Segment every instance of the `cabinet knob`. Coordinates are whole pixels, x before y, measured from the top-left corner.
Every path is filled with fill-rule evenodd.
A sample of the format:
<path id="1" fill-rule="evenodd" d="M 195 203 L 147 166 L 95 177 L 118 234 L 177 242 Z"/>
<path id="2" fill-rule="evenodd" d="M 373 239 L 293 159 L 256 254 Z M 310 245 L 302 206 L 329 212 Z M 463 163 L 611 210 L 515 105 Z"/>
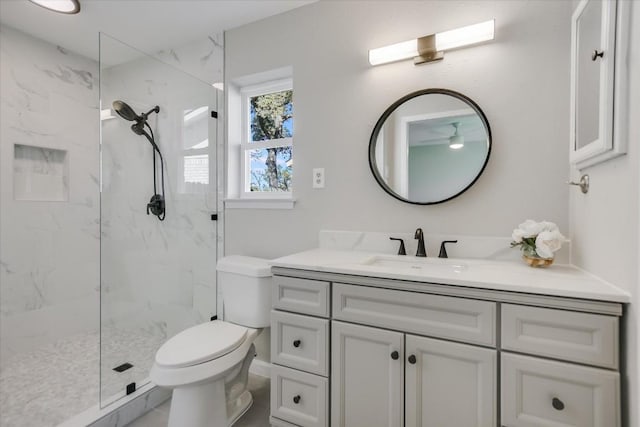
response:
<path id="1" fill-rule="evenodd" d="M 411 364 L 415 364 L 417 360 L 416 356 L 414 355 L 410 355 L 408 358 L 408 362 Z"/>
<path id="2" fill-rule="evenodd" d="M 399 355 L 398 351 L 393 351 L 391 354 L 391 358 L 394 360 L 398 360 L 399 359 Z"/>
<path id="3" fill-rule="evenodd" d="M 293 342 L 293 346 L 297 348 L 300 347 L 301 343 L 301 340 L 294 340 Z"/>
<path id="4" fill-rule="evenodd" d="M 559 411 L 561 411 L 563 410 L 565 406 L 563 402 L 559 399 L 555 397 L 552 400 L 552 404 L 553 408 Z"/>
<path id="5" fill-rule="evenodd" d="M 300 402 L 301 396 L 299 395 L 297 395 L 293 397 L 293 400 L 294 404 L 298 404 Z"/>
<path id="6" fill-rule="evenodd" d="M 598 57 L 603 58 L 604 52 L 605 51 L 598 51 L 597 49 L 595 50 L 594 50 L 591 57 L 592 61 L 596 61 Z"/>

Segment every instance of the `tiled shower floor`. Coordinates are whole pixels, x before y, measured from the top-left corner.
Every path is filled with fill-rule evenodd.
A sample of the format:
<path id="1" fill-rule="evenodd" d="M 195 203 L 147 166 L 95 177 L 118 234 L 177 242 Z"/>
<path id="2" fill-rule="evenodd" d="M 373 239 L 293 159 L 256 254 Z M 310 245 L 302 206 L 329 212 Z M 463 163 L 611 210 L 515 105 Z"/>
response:
<path id="1" fill-rule="evenodd" d="M 43 427 L 54 426 L 89 408 L 98 404 L 100 395 L 99 382 L 100 350 L 98 333 L 73 336 L 13 358 L 5 363 L 0 371 L 0 427 Z M 142 331 L 134 332 L 117 329 L 104 330 L 105 348 L 103 355 L 104 373 L 103 396 L 112 396 L 103 399 L 103 402 L 112 400 L 114 395 L 123 394 L 123 386 L 134 381 L 138 382 L 147 377 L 156 351 L 166 338 Z M 110 369 L 124 362 L 132 363 L 134 367 L 122 373 L 117 373 Z"/>

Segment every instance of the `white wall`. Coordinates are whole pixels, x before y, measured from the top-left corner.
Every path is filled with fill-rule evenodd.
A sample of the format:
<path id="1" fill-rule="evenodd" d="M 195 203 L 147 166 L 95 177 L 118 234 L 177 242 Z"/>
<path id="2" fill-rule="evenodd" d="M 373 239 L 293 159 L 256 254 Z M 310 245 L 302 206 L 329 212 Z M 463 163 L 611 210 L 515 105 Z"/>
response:
<path id="1" fill-rule="evenodd" d="M 296 204 L 293 210 L 225 209 L 225 253 L 273 258 L 317 246 L 320 229 L 355 230 L 406 233 L 422 227 L 426 234 L 509 236 L 513 228 L 527 218 L 555 221 L 562 230 L 568 230 L 567 150 L 569 101 L 570 2 L 537 1 L 401 1 L 344 1 L 320 2 L 225 32 L 225 85 L 251 74 L 292 66 L 294 91 L 294 196 Z M 420 206 L 405 204 L 387 195 L 375 181 L 368 164 L 368 142 L 375 123 L 388 106 L 401 97 L 419 89 L 440 87 L 459 91 L 474 100 L 486 114 L 493 133 L 493 152 L 483 176 L 461 197 L 440 205 Z M 369 49 L 494 18 L 496 19 L 496 41 L 484 45 L 447 53 L 441 62 L 417 66 L 408 61 L 371 68 L 366 58 Z M 326 189 L 311 189 L 311 175 L 314 167 L 326 168 Z M 269 360 L 268 334 L 263 334 L 257 342 L 258 358 Z"/>
<path id="2" fill-rule="evenodd" d="M 0 305 L 0 360 L 4 365 L 12 356 L 78 333 L 97 332 L 99 317 L 99 250 L 98 63 L 7 27 L 1 26 L 0 31 Z M 14 143 L 67 151 L 68 173 L 68 201 L 19 201 L 14 199 L 13 184 L 14 160 Z M 37 173 L 46 173 L 46 166 L 36 165 Z"/>
<path id="3" fill-rule="evenodd" d="M 508 236 L 516 225 L 528 218 L 552 220 L 568 231 L 568 169 L 569 53 L 571 2 L 538 1 L 455 1 L 385 2 L 345 1 L 320 2 L 226 32 L 225 84 L 249 74 L 291 65 L 293 69 L 295 122 L 294 149 L 294 210 L 270 210 L 226 209 L 226 253 L 274 257 L 317 246 L 318 230 L 329 229 L 405 232 L 421 227 L 428 233 Z M 367 165 L 368 141 L 375 122 L 389 105 L 407 93 L 430 87 L 450 88 L 466 95 L 478 103 L 487 116 L 493 132 L 493 152 L 483 176 L 463 196 L 441 205 L 419 206 L 404 204 L 386 194 L 376 183 Z M 495 42 L 447 53 L 442 61 L 415 67 L 410 60 L 372 68 L 367 61 L 368 49 L 493 18 L 497 21 Z M 315 167 L 326 168 L 326 189 L 311 189 L 311 170 Z"/>
<path id="4" fill-rule="evenodd" d="M 629 392 L 627 404 L 628 426 L 640 426 L 640 376 L 639 355 L 640 331 L 639 324 L 640 289 L 639 285 L 640 273 L 638 266 L 640 259 L 639 243 L 640 239 L 640 151 L 640 124 L 637 119 L 640 115 L 640 3 L 631 1 L 631 43 L 629 47 L 629 86 L 627 90 L 630 102 L 629 106 L 628 151 L 626 155 L 583 170 L 590 176 L 590 191 L 585 196 L 577 189 L 572 190 L 570 197 L 570 215 L 573 263 L 630 292 L 634 303 L 627 307 L 626 320 L 623 331 L 627 346 L 624 355 L 628 371 L 622 385 Z M 580 173 L 572 169 L 571 173 L 574 180 L 579 179 Z"/>

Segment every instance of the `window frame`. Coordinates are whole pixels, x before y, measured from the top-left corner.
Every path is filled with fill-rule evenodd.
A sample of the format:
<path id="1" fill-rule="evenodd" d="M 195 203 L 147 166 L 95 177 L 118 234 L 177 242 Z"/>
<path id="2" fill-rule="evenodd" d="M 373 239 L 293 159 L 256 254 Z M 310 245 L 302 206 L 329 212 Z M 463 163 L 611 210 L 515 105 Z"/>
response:
<path id="1" fill-rule="evenodd" d="M 268 140 L 256 142 L 251 142 L 250 99 L 257 96 L 290 90 L 293 91 L 293 81 L 291 77 L 243 87 L 240 90 L 242 110 L 241 123 L 242 128 L 241 137 L 241 141 L 239 145 L 240 153 L 240 163 L 239 167 L 240 175 L 240 188 L 239 195 L 240 199 L 293 199 L 293 191 L 283 192 L 277 191 L 254 192 L 250 191 L 251 178 L 250 177 L 250 150 L 290 146 L 293 152 L 293 137 Z"/>

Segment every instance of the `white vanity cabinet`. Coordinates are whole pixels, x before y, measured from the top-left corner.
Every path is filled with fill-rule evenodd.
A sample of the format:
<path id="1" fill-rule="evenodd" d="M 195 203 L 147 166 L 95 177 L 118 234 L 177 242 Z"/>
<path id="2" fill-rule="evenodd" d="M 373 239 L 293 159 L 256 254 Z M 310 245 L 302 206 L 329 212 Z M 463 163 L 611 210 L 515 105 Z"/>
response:
<path id="1" fill-rule="evenodd" d="M 429 336 L 495 347 L 495 324 L 496 304 L 492 302 L 353 285 L 334 282 L 332 290 L 332 323 L 331 422 L 333 427 L 394 427 L 411 426 L 438 427 L 455 426 L 478 427 L 497 425 L 496 405 L 497 397 L 496 374 L 497 353 L 495 349 L 425 337 Z M 359 326 L 345 321 L 374 326 Z M 463 412 L 455 408 L 467 408 Z"/>
<path id="2" fill-rule="evenodd" d="M 618 316 L 559 310 L 510 304 L 502 304 L 502 350 L 501 361 L 502 425 L 509 427 L 546 427 L 569 426 L 592 427 L 620 427 L 620 403 L 618 325 Z"/>
<path id="3" fill-rule="evenodd" d="M 271 422 L 273 426 L 392 427 L 620 427 L 619 319 L 622 314 L 622 303 L 456 286 L 278 267 L 274 267 L 274 310 L 272 316 L 272 395 Z"/>
<path id="4" fill-rule="evenodd" d="M 496 425 L 496 364 L 497 354 L 496 350 L 416 336 L 388 330 L 332 321 L 331 426 L 348 427 L 367 426 L 374 427 L 431 426 L 435 427 L 454 426 L 479 427 Z"/>
<path id="5" fill-rule="evenodd" d="M 329 330 L 330 282 L 282 276 L 274 276 L 272 294 L 273 311 L 271 317 L 271 355 L 273 366 L 271 376 L 271 425 L 276 426 L 284 426 L 325 427 L 329 425 L 328 401 L 329 397 Z"/>

